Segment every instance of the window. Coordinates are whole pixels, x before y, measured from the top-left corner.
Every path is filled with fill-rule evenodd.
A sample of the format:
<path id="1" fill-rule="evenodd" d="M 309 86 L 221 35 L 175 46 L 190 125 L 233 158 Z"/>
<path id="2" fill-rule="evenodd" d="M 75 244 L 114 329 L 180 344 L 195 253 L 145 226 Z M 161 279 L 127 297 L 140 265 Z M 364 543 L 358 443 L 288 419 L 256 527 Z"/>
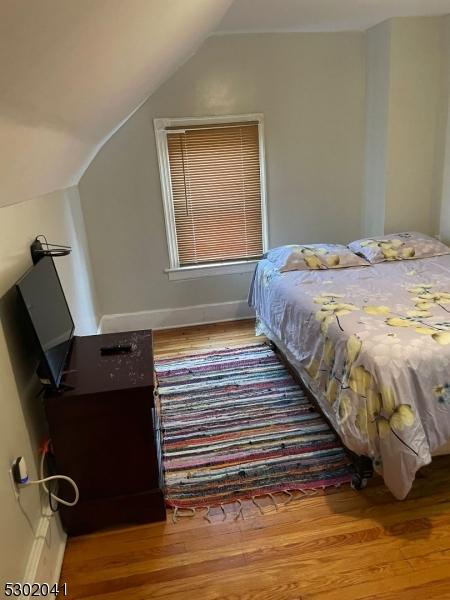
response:
<path id="1" fill-rule="evenodd" d="M 252 269 L 255 261 L 266 251 L 267 228 L 265 207 L 263 129 L 262 115 L 238 115 L 240 116 L 201 119 L 155 119 L 155 126 L 170 260 L 169 277 L 174 279 L 227 272 L 240 272 Z"/>

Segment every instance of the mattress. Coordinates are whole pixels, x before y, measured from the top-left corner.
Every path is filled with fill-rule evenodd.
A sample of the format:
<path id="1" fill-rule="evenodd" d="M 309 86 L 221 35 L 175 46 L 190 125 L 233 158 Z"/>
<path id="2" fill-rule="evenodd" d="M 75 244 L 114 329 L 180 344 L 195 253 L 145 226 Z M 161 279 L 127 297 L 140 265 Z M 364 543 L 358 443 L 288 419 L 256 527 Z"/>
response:
<path id="1" fill-rule="evenodd" d="M 249 301 L 266 333 L 280 342 L 288 357 L 314 395 L 346 446 L 357 454 L 371 457 L 375 468 L 383 477 L 386 484 L 397 498 L 402 499 L 408 494 L 418 469 L 431 461 L 431 455 L 446 452 L 450 439 L 450 254 L 431 258 L 403 261 L 389 261 L 365 267 L 280 273 L 269 260 L 263 259 L 257 265 L 250 290 Z"/>

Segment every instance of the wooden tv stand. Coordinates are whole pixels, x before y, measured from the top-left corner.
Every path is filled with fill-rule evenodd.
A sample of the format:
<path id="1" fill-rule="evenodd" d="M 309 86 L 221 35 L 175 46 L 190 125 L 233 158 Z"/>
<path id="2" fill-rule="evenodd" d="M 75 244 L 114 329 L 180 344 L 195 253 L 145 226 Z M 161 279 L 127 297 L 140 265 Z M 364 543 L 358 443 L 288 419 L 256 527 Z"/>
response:
<path id="1" fill-rule="evenodd" d="M 142 523 L 166 519 L 160 449 L 159 411 L 153 399 L 154 381 L 152 331 L 131 332 L 75 337 L 63 379 L 66 391 L 46 393 L 44 402 L 55 459 L 57 473 L 71 476 L 79 486 L 80 498 L 75 507 L 59 506 L 63 527 L 70 536 L 92 532 L 109 526 L 128 523 Z M 131 353 L 101 356 L 100 347 L 121 344 L 132 343 L 136 347 Z M 69 483 L 61 482 L 58 493 L 64 498 L 73 499 L 73 491 Z"/>

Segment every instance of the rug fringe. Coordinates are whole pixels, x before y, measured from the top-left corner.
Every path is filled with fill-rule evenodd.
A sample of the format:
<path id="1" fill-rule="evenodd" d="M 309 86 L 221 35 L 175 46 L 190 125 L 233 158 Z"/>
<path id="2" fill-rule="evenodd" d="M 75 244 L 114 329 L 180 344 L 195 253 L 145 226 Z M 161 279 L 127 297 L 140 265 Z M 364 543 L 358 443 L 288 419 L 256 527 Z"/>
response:
<path id="1" fill-rule="evenodd" d="M 268 496 L 277 512 L 280 507 L 284 507 L 301 497 L 309 497 L 314 496 L 325 489 L 333 487 L 337 489 L 341 487 L 342 482 L 330 486 L 321 486 L 317 488 L 309 488 L 305 489 L 299 488 L 295 488 L 288 490 L 281 490 L 278 492 L 267 492 L 249 497 L 243 499 L 252 502 L 258 509 L 261 515 L 265 515 L 264 506 L 259 503 L 258 500 Z M 198 511 L 203 510 L 207 511 L 201 516 L 212 525 L 213 522 L 210 516 L 212 506 L 184 507 L 172 506 L 173 510 L 172 517 L 173 522 L 177 523 L 180 518 L 185 517 L 194 517 Z M 245 521 L 244 506 L 243 501 L 238 498 L 225 504 L 238 503 L 239 507 L 237 512 L 232 516 L 235 523 L 240 518 Z M 225 522 L 228 517 L 224 503 L 216 505 L 222 512 L 223 517 L 221 521 Z M 278 503 L 274 493 L 284 494 L 288 497 L 285 502 L 279 501 Z M 180 512 L 182 511 L 190 511 L 188 514 Z"/>
<path id="2" fill-rule="evenodd" d="M 271 492 L 269 492 L 254 496 L 252 498 L 252 502 L 257 506 L 260 511 L 261 515 L 265 515 L 263 508 L 256 500 L 256 498 L 261 498 L 268 497 L 271 499 L 276 511 L 278 511 L 278 505 L 276 501 L 276 500 Z"/>
<path id="3" fill-rule="evenodd" d="M 271 499 L 275 507 L 276 511 L 278 511 L 278 506 L 276 500 L 273 495 L 272 493 L 268 493 L 268 495 Z"/>
<path id="4" fill-rule="evenodd" d="M 211 524 L 212 522 L 209 516 L 210 510 L 210 506 L 207 506 L 205 515 L 203 515 L 203 518 L 209 522 Z"/>
<path id="5" fill-rule="evenodd" d="M 242 501 L 240 499 L 236 499 L 239 504 L 239 508 L 238 513 L 234 516 L 233 520 L 236 521 L 238 520 L 241 515 L 243 520 L 244 520 L 243 505 Z"/>
<path id="6" fill-rule="evenodd" d="M 259 510 L 261 515 L 264 515 L 264 513 L 260 504 L 256 501 L 256 497 L 254 496 L 253 495 L 251 499 L 253 503 Z"/>
<path id="7" fill-rule="evenodd" d="M 174 524 L 178 523 L 178 518 L 185 517 L 194 517 L 196 514 L 196 508 L 190 507 L 179 507 L 175 506 L 172 515 L 172 519 Z M 191 513 L 189 514 L 184 514 L 180 512 L 182 510 L 191 511 Z"/>
<path id="8" fill-rule="evenodd" d="M 284 504 L 284 506 L 286 506 L 292 501 L 294 497 L 293 493 L 292 493 L 288 490 L 283 490 L 283 494 L 284 492 L 287 496 L 288 494 L 288 499 Z"/>

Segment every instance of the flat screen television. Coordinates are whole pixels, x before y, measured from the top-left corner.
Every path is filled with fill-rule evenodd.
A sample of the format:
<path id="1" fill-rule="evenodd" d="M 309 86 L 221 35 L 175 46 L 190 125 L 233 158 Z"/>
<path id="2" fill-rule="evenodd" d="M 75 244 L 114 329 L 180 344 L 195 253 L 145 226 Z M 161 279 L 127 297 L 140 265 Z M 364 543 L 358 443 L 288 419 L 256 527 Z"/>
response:
<path id="1" fill-rule="evenodd" d="M 16 284 L 16 288 L 30 320 L 41 354 L 41 362 L 38 373 L 43 384 L 55 388 L 59 388 L 65 363 L 71 347 L 74 330 L 74 324 L 53 259 L 46 255 L 38 261 Z"/>

